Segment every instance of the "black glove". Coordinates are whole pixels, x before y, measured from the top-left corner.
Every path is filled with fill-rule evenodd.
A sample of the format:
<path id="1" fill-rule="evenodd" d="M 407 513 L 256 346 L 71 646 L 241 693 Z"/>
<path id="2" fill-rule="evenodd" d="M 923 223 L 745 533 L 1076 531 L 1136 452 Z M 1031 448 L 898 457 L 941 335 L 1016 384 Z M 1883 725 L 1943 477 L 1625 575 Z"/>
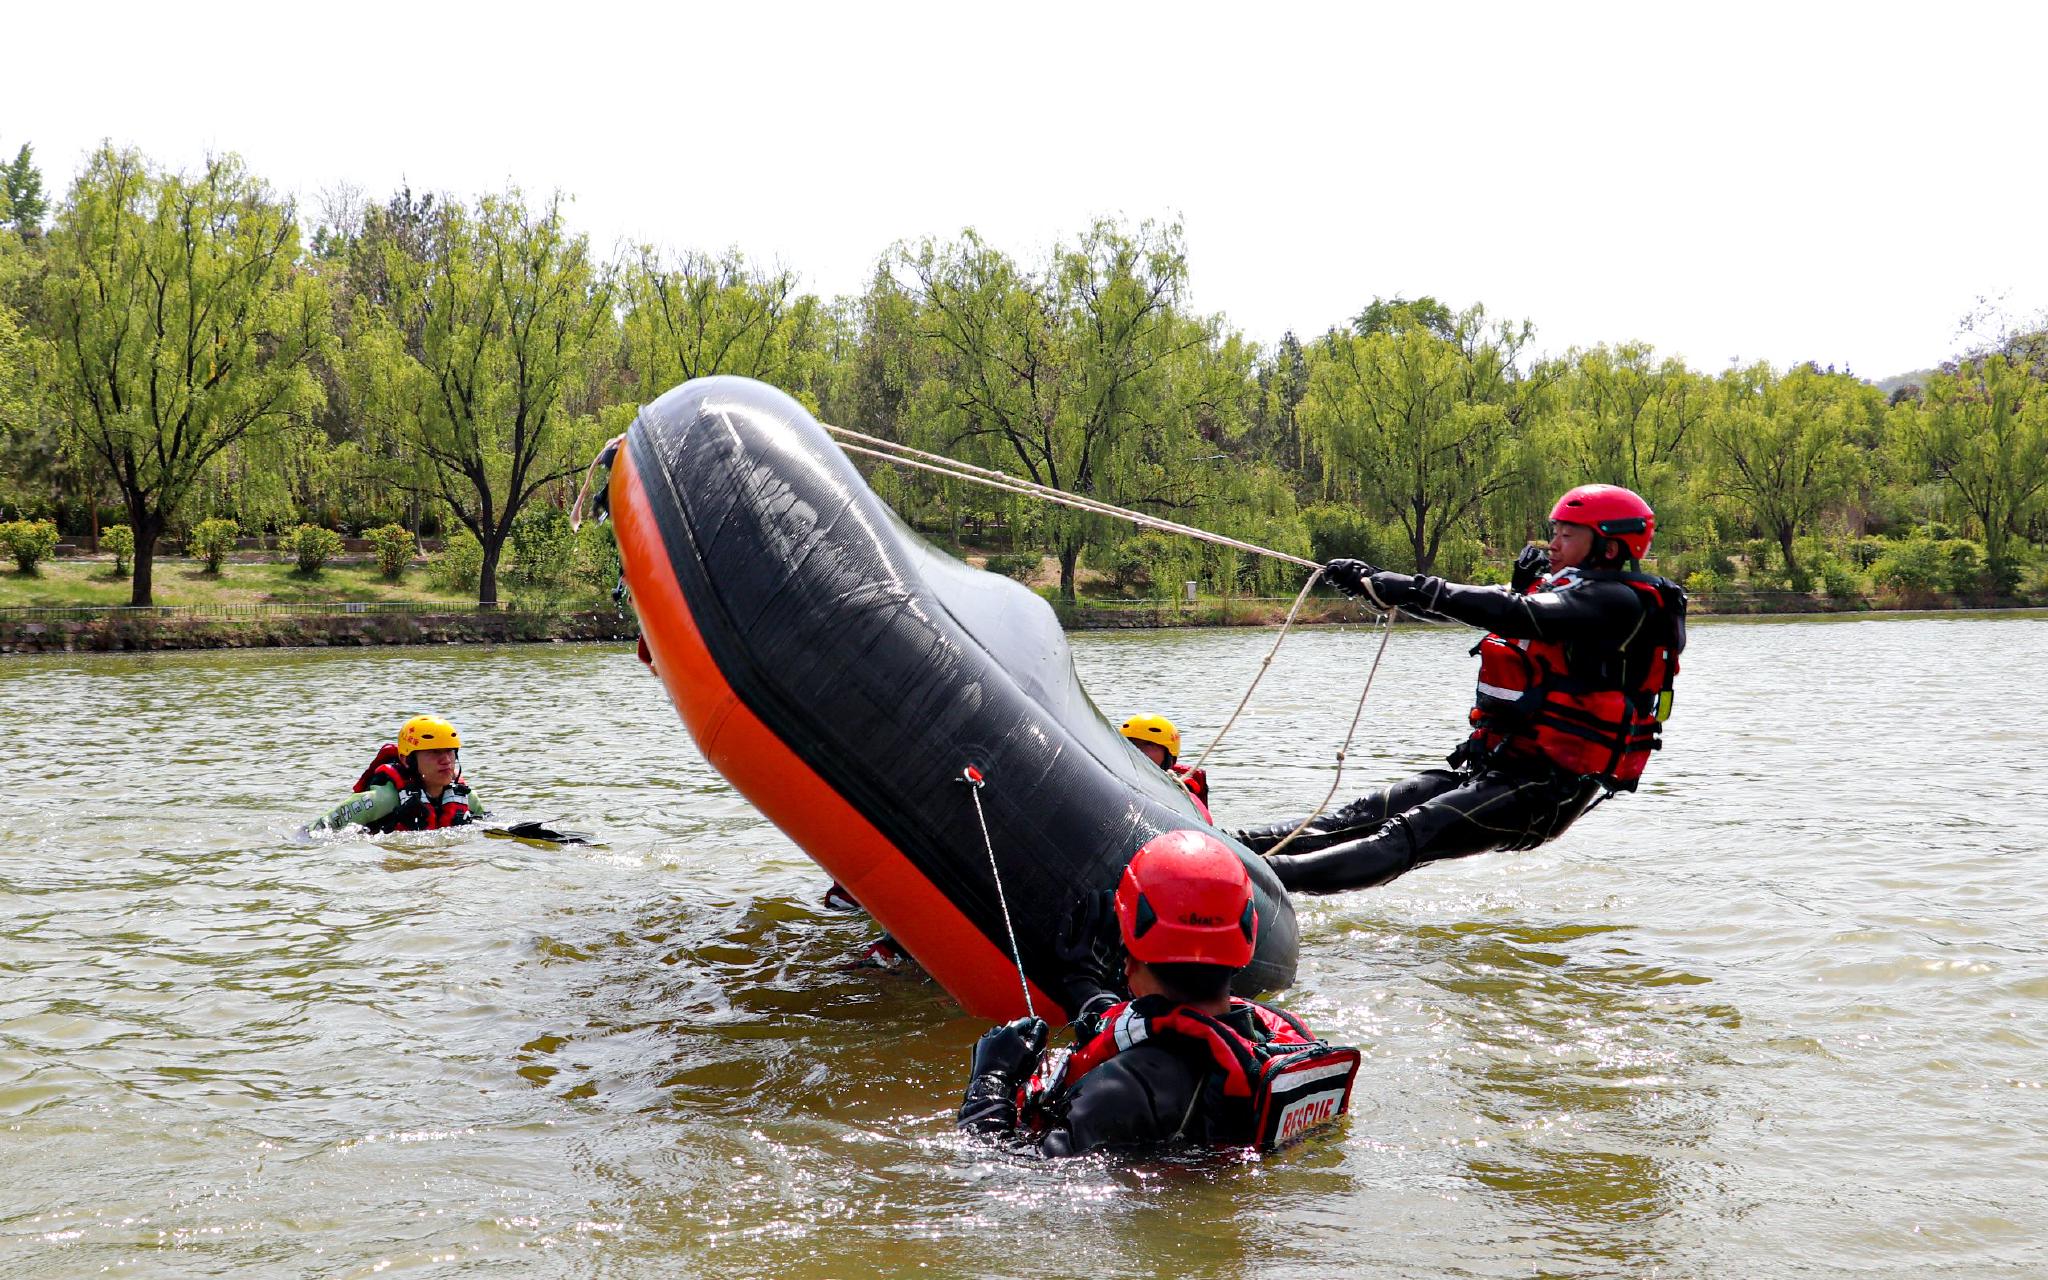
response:
<path id="1" fill-rule="evenodd" d="M 1329 561 L 1324 567 L 1324 578 L 1349 597 L 1356 598 L 1365 593 L 1365 579 L 1379 571 L 1375 567 L 1361 560 L 1340 558 Z"/>
<path id="2" fill-rule="evenodd" d="M 1059 933 L 1054 951 L 1062 963 L 1060 994 L 1063 1006 L 1072 1018 L 1079 1020 L 1086 1012 L 1098 1011 L 1116 1000 L 1124 985 L 1125 959 L 1120 930 L 1115 917 L 1114 891 L 1105 890 L 1077 898 Z"/>
<path id="3" fill-rule="evenodd" d="M 971 1073 L 974 1080 L 995 1079 L 1010 1088 L 1025 1080 L 1036 1066 L 1047 1042 L 1050 1027 L 1043 1019 L 1027 1016 L 993 1028 L 978 1039 L 973 1055 Z"/>
<path id="4" fill-rule="evenodd" d="M 1549 562 L 1546 549 L 1539 544 L 1526 545 L 1514 562 L 1510 583 L 1511 591 L 1516 594 L 1523 594 L 1541 577 L 1549 571 Z"/>

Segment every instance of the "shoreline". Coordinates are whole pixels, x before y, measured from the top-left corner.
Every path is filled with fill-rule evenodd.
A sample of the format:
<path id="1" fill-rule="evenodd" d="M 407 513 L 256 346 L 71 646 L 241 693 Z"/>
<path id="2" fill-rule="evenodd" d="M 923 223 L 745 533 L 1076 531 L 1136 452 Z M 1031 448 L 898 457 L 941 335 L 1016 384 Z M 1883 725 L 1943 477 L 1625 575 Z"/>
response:
<path id="1" fill-rule="evenodd" d="M 463 611 L 386 613 L 347 612 L 344 604 L 335 612 L 247 618 L 180 615 L 139 617 L 110 614 L 96 617 L 44 620 L 0 618 L 0 654 L 139 652 L 221 649 L 352 647 L 632 641 L 639 635 L 636 619 L 608 608 L 555 614 Z M 1287 612 L 1257 601 L 1207 607 L 1163 606 L 1122 609 L 1056 609 L 1065 631 L 1178 630 L 1211 627 L 1273 628 Z M 1770 610 L 1766 612 L 1701 612 L 1692 621 L 1755 623 L 1825 620 L 2026 617 L 2048 619 L 2048 605 L 1939 608 Z M 1373 626 L 1372 619 L 1354 613 L 1348 602 L 1313 602 L 1294 623 L 1297 627 Z M 1404 625 L 1456 625 L 1403 616 Z"/>

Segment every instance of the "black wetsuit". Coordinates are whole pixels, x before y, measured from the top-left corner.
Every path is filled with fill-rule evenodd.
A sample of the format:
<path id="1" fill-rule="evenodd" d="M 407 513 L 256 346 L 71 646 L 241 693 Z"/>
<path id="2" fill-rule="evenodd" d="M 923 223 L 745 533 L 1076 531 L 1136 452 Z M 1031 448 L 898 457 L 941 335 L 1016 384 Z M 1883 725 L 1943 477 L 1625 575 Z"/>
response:
<path id="1" fill-rule="evenodd" d="M 1598 779 L 1565 773 L 1532 756 L 1482 751 L 1470 740 L 1450 756 L 1453 769 L 1430 769 L 1320 816 L 1269 863 L 1289 891 L 1324 893 L 1381 885 L 1420 864 L 1493 850 L 1532 848 L 1563 833 L 1603 787 Z M 1553 641 L 1578 649 L 1619 651 L 1644 640 L 1649 612 L 1639 591 L 1614 579 L 1565 573 L 1531 594 L 1516 595 L 1505 588 L 1454 584 L 1439 579 L 1380 572 L 1370 581 L 1385 603 L 1414 608 L 1479 627 L 1508 638 Z M 1257 853 L 1271 849 L 1301 822 L 1295 818 L 1240 831 L 1237 837 Z"/>
<path id="2" fill-rule="evenodd" d="M 1218 1147 L 1247 1144 L 1251 1136 L 1236 1131 L 1220 1090 L 1219 1078 L 1206 1045 L 1184 1035 L 1157 1035 L 1116 1054 L 1083 1076 L 1048 1116 L 1049 1126 L 1035 1139 L 1020 1133 L 1014 1082 L 997 1075 L 978 1076 L 970 1082 L 957 1120 L 960 1129 L 1050 1157 L 1093 1153 L 1146 1154 L 1181 1144 Z M 1261 1035 L 1250 1007 L 1240 1006 L 1217 1018 L 1250 1039 Z"/>

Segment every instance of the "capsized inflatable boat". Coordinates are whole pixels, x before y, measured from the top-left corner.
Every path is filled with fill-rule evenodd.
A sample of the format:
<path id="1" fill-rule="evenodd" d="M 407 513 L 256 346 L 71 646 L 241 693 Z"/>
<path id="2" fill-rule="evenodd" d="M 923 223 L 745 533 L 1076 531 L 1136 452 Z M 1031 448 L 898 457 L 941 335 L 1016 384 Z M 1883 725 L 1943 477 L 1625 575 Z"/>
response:
<path id="1" fill-rule="evenodd" d="M 1084 693 L 1052 609 L 1022 584 L 975 569 L 927 544 L 876 497 L 839 447 L 796 401 L 764 383 L 718 376 L 680 385 L 640 412 L 613 461 L 608 497 L 627 580 L 653 666 L 703 754 L 731 783 L 840 883 L 973 1015 L 1007 1019 L 1025 1011 L 991 863 L 991 849 L 1037 1009 L 1052 1016 L 1061 968 L 1054 949 L 1076 896 L 1113 887 L 1132 854 L 1153 835 L 1176 828 L 1208 829 L 1183 791 L 1119 736 Z M 1259 924 L 1256 956 L 1238 983 L 1247 994 L 1291 985 L 1297 960 L 1297 926 L 1286 894 L 1261 860 L 1218 831 L 1245 859 L 1255 886 Z"/>

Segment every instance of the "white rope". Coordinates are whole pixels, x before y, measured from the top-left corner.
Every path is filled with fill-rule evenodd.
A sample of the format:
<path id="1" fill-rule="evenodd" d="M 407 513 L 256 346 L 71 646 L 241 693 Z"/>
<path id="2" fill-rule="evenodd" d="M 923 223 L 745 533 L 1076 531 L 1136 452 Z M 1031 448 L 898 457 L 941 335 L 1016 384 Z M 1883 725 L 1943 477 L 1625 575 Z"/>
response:
<path id="1" fill-rule="evenodd" d="M 966 782 L 970 787 L 990 862 L 992 877 L 997 894 L 1010 946 L 1011 956 L 1015 962 L 1028 1017 L 1036 1017 L 1028 979 L 1021 958 L 1021 952 L 1018 944 L 980 796 L 983 779 L 971 764 L 963 773 L 960 780 Z"/>
<path id="2" fill-rule="evenodd" d="M 1312 588 L 1320 581 L 1324 566 L 1307 559 L 1082 496 L 843 427 L 820 424 L 840 438 L 844 450 L 957 479 L 1135 523 L 1141 527 L 1176 533 L 1312 569 L 1311 575 L 1301 589 L 1249 688 L 1221 730 L 1209 742 L 1191 768 L 1202 768 L 1241 715 L 1291 629 Z M 1330 790 L 1316 810 L 1274 849 L 1282 847 L 1325 810 L 1341 782 L 1345 760 L 1398 612 L 1385 605 L 1367 583 L 1366 590 L 1372 604 L 1385 620 L 1382 639 L 1345 740 L 1337 754 L 1337 771 Z"/>
<path id="3" fill-rule="evenodd" d="M 1382 636 L 1345 738 L 1336 755 L 1337 767 L 1329 790 L 1313 811 L 1292 831 L 1275 845 L 1264 851 L 1264 856 L 1269 858 L 1281 851 L 1326 810 L 1340 786 L 1348 751 L 1360 720 L 1375 676 L 1385 652 L 1399 611 L 1390 610 L 1383 615 Z"/>
<path id="4" fill-rule="evenodd" d="M 1079 495 L 991 469 L 984 468 L 841 427 L 821 423 L 830 432 L 847 439 L 860 441 L 869 447 L 841 444 L 845 450 L 1018 494 L 1037 497 L 1075 509 L 1126 520 L 1141 527 L 1176 533 L 1312 569 L 1322 567 L 1312 560 Z"/>
<path id="5" fill-rule="evenodd" d="M 1321 578 L 1323 571 L 1319 565 L 1302 588 L 1281 627 L 1274 644 L 1265 657 L 1258 672 L 1237 706 L 1224 725 L 1204 749 L 1191 768 L 1195 770 L 1201 769 L 1248 704 L 1253 693 L 1271 665 L 1279 649 L 1308 595 Z"/>

